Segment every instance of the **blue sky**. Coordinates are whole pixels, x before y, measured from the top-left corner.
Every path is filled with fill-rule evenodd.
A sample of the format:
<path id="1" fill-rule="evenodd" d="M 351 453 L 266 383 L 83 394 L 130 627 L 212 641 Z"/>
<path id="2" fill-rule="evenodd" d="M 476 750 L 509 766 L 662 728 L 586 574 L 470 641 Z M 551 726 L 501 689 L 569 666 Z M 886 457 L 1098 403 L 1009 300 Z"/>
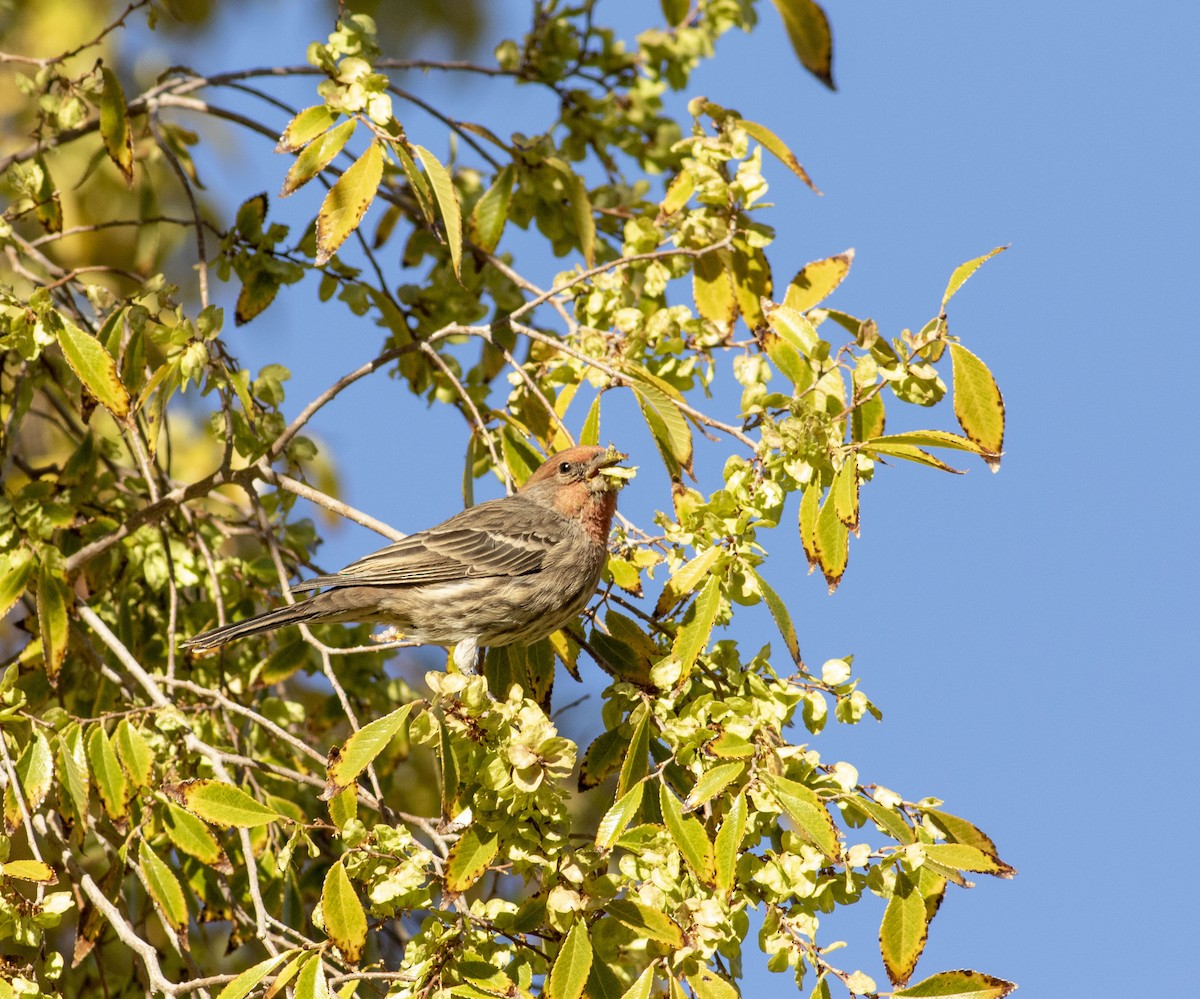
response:
<path id="1" fill-rule="evenodd" d="M 792 527 L 781 527 L 768 574 L 794 606 L 803 654 L 811 663 L 852 652 L 865 690 L 884 711 L 884 723 L 826 729 L 815 748 L 913 799 L 932 794 L 991 834 L 1020 877 L 951 893 L 936 921 L 918 973 L 972 966 L 1020 982 L 1027 995 L 1098 995 L 1133 978 L 1144 995 L 1176 986 L 1179 961 L 1195 949 L 1195 898 L 1179 842 L 1195 826 L 1197 654 L 1191 632 L 1200 597 L 1194 459 L 1187 427 L 1195 425 L 1194 380 L 1200 359 L 1193 311 L 1200 209 L 1196 188 L 1199 6 L 1035 3 L 840 4 L 829 1 L 839 93 L 830 94 L 797 66 L 771 5 L 760 3 L 761 27 L 751 36 L 728 36 L 689 89 L 769 126 L 786 140 L 826 194 L 818 199 L 780 167 L 769 167 L 778 280 L 807 261 L 855 246 L 854 269 L 830 304 L 876 319 L 887 334 L 932 317 L 952 267 L 1003 242 L 1013 248 L 987 264 L 951 302 L 951 330 L 991 365 L 1005 395 L 1010 423 L 1003 469 L 995 476 L 978 464 L 963 478 L 915 468 L 887 468 L 863 493 L 863 531 L 837 595 L 805 573 Z M 404 407 L 391 381 L 376 377 L 324 410 L 315 429 L 336 455 L 347 501 L 404 530 L 423 528 L 459 506 L 462 424 L 454 414 Z M 379 337 L 335 311 L 284 296 L 260 321 L 229 336 L 251 367 L 287 355 L 293 360 L 292 412 L 341 372 L 372 356 Z M 304 43 L 326 29 L 300 22 L 277 3 L 256 8 L 254 31 L 230 31 L 190 62 L 201 70 L 302 60 Z M 494 123 L 538 117 L 521 90 L 496 97 L 460 85 L 435 92 L 451 114 Z M 838 956 L 884 981 L 874 937 L 883 903 L 869 899 L 829 925 L 852 945 Z M 378 538 L 352 526 L 332 531 L 321 558 L 333 568 L 377 546 Z M 670 501 L 662 482 L 647 474 L 622 499 L 636 517 Z M 746 995 L 790 994 L 787 978 L 752 973 Z M 237 196 L 278 189 L 286 161 Z M 644 430 L 617 441 L 653 464 Z M 516 26 L 526 6 L 514 0 L 498 8 Z M 764 622 L 754 618 L 737 637 L 756 642 Z M 915 416 L 950 429 L 950 411 Z M 658 5 L 617 3 L 627 16 Z M 415 485 L 400 468 L 427 467 Z M 428 146 L 445 149 L 426 120 Z"/>

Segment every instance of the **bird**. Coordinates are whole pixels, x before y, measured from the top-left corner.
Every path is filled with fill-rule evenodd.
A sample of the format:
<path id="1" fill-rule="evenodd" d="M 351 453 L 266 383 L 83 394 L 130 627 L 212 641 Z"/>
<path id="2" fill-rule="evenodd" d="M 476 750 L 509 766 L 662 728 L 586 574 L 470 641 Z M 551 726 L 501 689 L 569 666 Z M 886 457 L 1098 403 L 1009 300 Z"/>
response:
<path id="1" fill-rule="evenodd" d="M 612 447 L 575 446 L 556 453 L 539 466 L 515 494 L 470 507 L 434 527 L 410 535 L 331 574 L 321 575 L 292 586 L 293 591 L 319 591 L 314 596 L 193 636 L 183 646 L 202 652 L 248 636 L 300 623 L 347 622 L 391 624 L 407 639 L 423 645 L 455 646 L 454 662 L 462 672 L 474 672 L 480 648 L 536 642 L 565 626 L 583 611 L 598 585 L 606 559 L 608 538 L 619 490 L 632 469 L 616 467 L 629 456 Z"/>

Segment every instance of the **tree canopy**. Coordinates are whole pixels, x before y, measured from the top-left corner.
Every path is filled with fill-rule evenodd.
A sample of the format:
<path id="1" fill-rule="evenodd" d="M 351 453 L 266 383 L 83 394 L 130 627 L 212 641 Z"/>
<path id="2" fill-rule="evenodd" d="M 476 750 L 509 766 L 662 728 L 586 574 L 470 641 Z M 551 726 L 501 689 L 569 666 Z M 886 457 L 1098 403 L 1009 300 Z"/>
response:
<path id="1" fill-rule="evenodd" d="M 790 609 L 801 566 L 768 567 L 773 530 L 798 531 L 809 566 L 835 591 L 859 528 L 861 490 L 898 461 L 952 473 L 956 459 L 1000 467 L 1005 405 L 987 365 L 949 330 L 955 292 L 1000 246 L 953 270 L 933 316 L 895 334 L 825 302 L 850 271 L 854 254 L 814 246 L 811 262 L 777 259 L 765 175 L 817 189 L 802 163 L 767 123 L 691 93 L 690 76 L 730 29 L 753 30 L 760 16 L 787 31 L 800 65 L 832 88 L 832 38 L 825 12 L 812 0 L 665 0 L 634 38 L 604 26 L 605 3 L 537 0 L 524 35 L 498 40 L 488 58 L 401 58 L 362 8 L 348 6 L 293 62 L 203 72 L 177 65 L 151 76 L 119 42 L 134 22 L 165 31 L 204 8 L 139 0 L 123 5 L 18 2 L 0 34 L 5 120 L 0 175 L 9 202 L 0 219 L 0 653 L 0 764 L 5 826 L 0 842 L 0 995 L 405 996 L 732 999 L 748 962 L 763 962 L 815 997 L 878 994 L 881 987 L 820 935 L 823 915 L 871 896 L 881 898 L 880 955 L 895 996 L 1004 996 L 1015 986 L 980 970 L 915 972 L 942 899 L 975 875 L 1012 876 L 992 839 L 931 796 L 912 800 L 820 755 L 823 727 L 881 717 L 846 658 L 807 663 Z M 491 649 L 479 676 L 446 667 L 414 676 L 405 636 L 339 625 L 292 629 L 203 654 L 180 648 L 182 639 L 266 608 L 317 567 L 318 530 L 302 502 L 397 539 L 399 532 L 337 498 L 335 467 L 309 426 L 320 409 L 363 378 L 388 378 L 416 427 L 427 404 L 461 414 L 464 504 L 483 478 L 513 491 L 549 453 L 596 442 L 617 412 L 643 420 L 670 488 L 650 523 L 619 519 L 599 595 L 577 623 L 534 645 Z M 334 374 L 319 396 L 287 408 L 287 357 L 254 371 L 240 363 L 231 326 L 270 324 L 280 294 L 374 322 L 379 348 L 369 364 L 343 371 L 335 342 L 312 343 Z M 550 98 L 543 128 L 527 135 L 481 120 L 429 81 L 455 74 Z M 558 730 L 572 678 L 599 668 L 608 676 L 600 699 L 583 705 L 603 734 L 581 747 Z M 930 429 L 887 432 L 887 415 L 903 405 L 927 408 Z M 757 604 L 775 629 L 751 643 L 729 626 Z M 260 193 L 283 159 L 287 172 L 277 197 Z"/>

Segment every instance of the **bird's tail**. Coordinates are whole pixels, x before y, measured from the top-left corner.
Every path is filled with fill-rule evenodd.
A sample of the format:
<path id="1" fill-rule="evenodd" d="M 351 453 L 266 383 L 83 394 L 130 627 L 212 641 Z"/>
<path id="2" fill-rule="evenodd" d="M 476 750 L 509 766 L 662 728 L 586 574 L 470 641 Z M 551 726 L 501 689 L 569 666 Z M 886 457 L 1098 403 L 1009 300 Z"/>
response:
<path id="1" fill-rule="evenodd" d="M 304 623 L 320 617 L 320 610 L 315 599 L 309 599 L 275 609 L 256 616 L 202 633 L 182 642 L 184 647 L 206 650 L 214 648 L 250 635 L 272 630 L 288 625 Z"/>

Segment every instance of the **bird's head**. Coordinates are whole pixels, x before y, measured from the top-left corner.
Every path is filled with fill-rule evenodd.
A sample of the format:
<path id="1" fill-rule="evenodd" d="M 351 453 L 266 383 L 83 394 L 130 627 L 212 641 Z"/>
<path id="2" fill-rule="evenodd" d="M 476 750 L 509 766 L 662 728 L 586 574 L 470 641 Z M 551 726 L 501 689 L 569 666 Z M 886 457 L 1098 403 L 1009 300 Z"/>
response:
<path id="1" fill-rule="evenodd" d="M 522 491 L 543 488 L 552 484 L 556 489 L 582 485 L 589 491 L 609 491 L 618 489 L 627 475 L 614 475 L 613 471 L 628 456 L 610 445 L 606 448 L 595 446 L 577 446 L 560 451 L 549 458 L 534 472 L 522 487 Z M 619 469 L 627 474 L 632 469 Z"/>
<path id="2" fill-rule="evenodd" d="M 615 508 L 615 494 L 634 470 L 617 466 L 628 457 L 610 444 L 607 448 L 592 446 L 579 446 L 566 449 L 550 457 L 535 471 L 521 488 L 521 493 L 553 507 L 566 516 L 577 517 L 585 507 L 595 505 L 597 500 L 606 500 L 602 505 L 608 509 L 608 517 Z"/>

